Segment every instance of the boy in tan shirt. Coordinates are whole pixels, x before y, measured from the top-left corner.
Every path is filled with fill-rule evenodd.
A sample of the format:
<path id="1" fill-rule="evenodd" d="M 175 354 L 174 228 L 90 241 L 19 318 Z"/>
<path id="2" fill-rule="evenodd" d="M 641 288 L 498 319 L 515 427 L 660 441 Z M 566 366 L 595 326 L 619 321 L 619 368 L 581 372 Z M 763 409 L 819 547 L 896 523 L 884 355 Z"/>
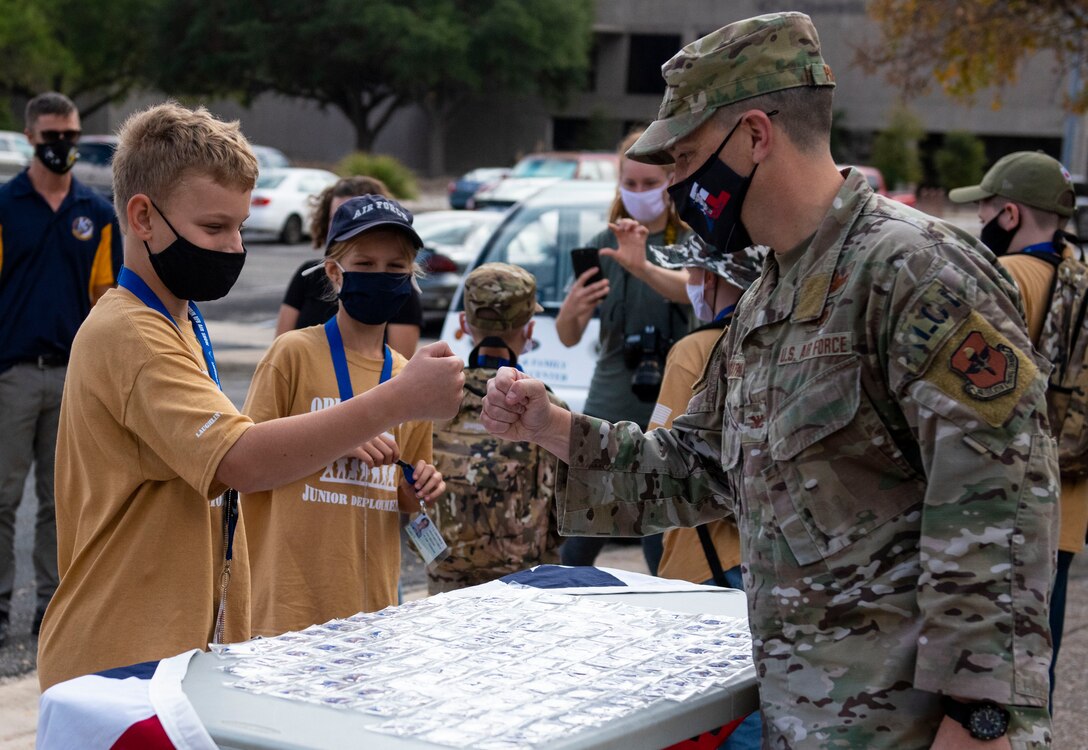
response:
<path id="1" fill-rule="evenodd" d="M 320 411 L 256 424 L 239 413 L 218 387 L 211 342 L 194 301 L 223 297 L 239 275 L 245 255 L 240 233 L 257 173 L 257 162 L 236 123 L 221 123 L 202 108 L 193 111 L 170 102 L 133 115 L 123 126 L 113 164 L 116 205 L 125 243 L 120 287 L 104 295 L 75 338 L 61 410 L 56 474 L 59 586 L 43 622 L 37 658 L 41 688 L 81 675 L 205 647 L 210 640 L 233 641 L 249 637 L 249 577 L 244 526 L 228 488 L 250 493 L 290 483 L 343 456 L 355 454 L 362 443 L 405 421 L 452 417 L 461 399 L 462 364 L 442 342 L 421 349 L 399 376 L 347 402 Z"/>

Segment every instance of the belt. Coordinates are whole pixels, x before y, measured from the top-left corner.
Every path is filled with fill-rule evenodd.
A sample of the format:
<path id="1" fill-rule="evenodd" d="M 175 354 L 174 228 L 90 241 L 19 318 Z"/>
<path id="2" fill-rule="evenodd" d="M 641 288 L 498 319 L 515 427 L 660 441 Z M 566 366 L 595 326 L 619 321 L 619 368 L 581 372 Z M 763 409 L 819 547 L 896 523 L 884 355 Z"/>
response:
<path id="1" fill-rule="evenodd" d="M 25 363 L 34 365 L 41 369 L 67 366 L 69 359 L 69 354 L 57 354 L 44 354 L 22 360 Z"/>

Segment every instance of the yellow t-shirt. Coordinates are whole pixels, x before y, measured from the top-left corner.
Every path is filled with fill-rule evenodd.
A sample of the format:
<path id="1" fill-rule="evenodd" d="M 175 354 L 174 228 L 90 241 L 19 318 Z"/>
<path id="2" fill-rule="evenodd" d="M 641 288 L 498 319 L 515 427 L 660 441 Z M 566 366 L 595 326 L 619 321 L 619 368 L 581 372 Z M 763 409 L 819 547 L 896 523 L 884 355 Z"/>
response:
<path id="1" fill-rule="evenodd" d="M 192 648 L 205 648 L 212 638 L 224 559 L 221 493 L 225 490 L 214 478 L 222 457 L 253 422 L 238 412 L 207 374 L 202 352 L 187 318 L 170 321 L 123 289 L 112 289 L 98 302 L 76 335 L 67 372 L 59 422 L 55 479 L 59 584 L 42 624 L 37 665 L 42 689 L 67 679 L 105 669 L 172 656 Z M 224 641 L 249 638 L 249 576 L 244 525 L 240 521 L 236 530 Z"/>
<path id="2" fill-rule="evenodd" d="M 706 329 L 691 334 L 677 342 L 669 352 L 659 397 L 647 430 L 670 426 L 677 415 L 683 414 L 692 395 L 692 388 L 703 372 L 713 347 L 724 332 L 716 329 Z M 711 580 L 712 574 L 696 529 L 692 528 L 675 528 L 665 532 L 663 538 L 664 550 L 657 574 L 662 577 L 701 583 Z M 706 524 L 723 571 L 740 564 L 740 546 L 738 530 L 733 522 L 721 520 Z"/>
<path id="3" fill-rule="evenodd" d="M 1020 290 L 1025 310 L 1029 334 L 1033 342 L 1038 341 L 1049 304 L 1054 267 L 1044 260 L 1020 253 L 1002 256 L 999 260 L 1013 278 Z M 1078 479 L 1063 477 L 1060 498 L 1060 510 L 1061 524 L 1058 549 L 1076 553 L 1085 547 L 1085 534 L 1088 527 L 1088 478 Z"/>
<path id="4" fill-rule="evenodd" d="M 400 518 L 396 491 L 403 475 L 397 466 L 371 467 L 355 458 L 340 458 L 315 474 L 272 491 L 242 495 L 242 504 L 250 540 L 249 551 L 253 580 L 253 633 L 270 636 L 363 611 L 373 611 L 396 604 L 400 564 Z M 290 332 L 277 338 L 257 368 L 243 411 L 257 422 L 319 410 L 340 403 L 339 391 L 323 325 Z M 392 430 L 404 460 L 414 465 L 419 459 L 432 462 L 431 422 L 408 422 Z M 355 395 L 377 386 L 383 362 L 349 350 L 345 352 Z M 393 376 L 400 372 L 407 360 L 393 351 Z"/>

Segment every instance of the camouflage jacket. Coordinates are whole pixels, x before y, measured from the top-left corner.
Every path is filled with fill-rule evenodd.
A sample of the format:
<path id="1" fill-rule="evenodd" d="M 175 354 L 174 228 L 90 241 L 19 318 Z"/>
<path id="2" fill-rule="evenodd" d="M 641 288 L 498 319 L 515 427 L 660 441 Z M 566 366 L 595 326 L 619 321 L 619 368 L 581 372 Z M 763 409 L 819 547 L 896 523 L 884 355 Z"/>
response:
<path id="1" fill-rule="evenodd" d="M 447 491 L 434 506 L 434 517 L 450 549 L 450 556 L 429 573 L 434 591 L 480 584 L 540 563 L 557 563 L 559 541 L 553 501 L 557 460 L 547 452 L 529 443 L 509 442 L 490 436 L 479 422 L 486 382 L 496 374 L 494 369 L 466 368 L 466 390 L 459 412 L 450 422 L 434 421 L 433 444 L 434 463 L 446 481 Z M 553 402 L 566 409 L 566 404 L 552 395 Z"/>
<path id="2" fill-rule="evenodd" d="M 1017 290 L 988 252 L 966 233 L 874 194 L 859 173 L 851 171 L 814 237 L 788 271 L 770 256 L 760 280 L 742 297 L 729 332 L 712 355 L 685 415 L 645 436 L 631 423 L 613 425 L 579 415 L 573 423 L 569 469 L 561 464 L 557 480 L 560 526 L 563 534 L 642 535 L 732 514 L 738 522 L 767 743 L 774 748 L 928 748 L 943 714 L 938 693 L 1016 706 L 1010 732 L 1014 747 L 1049 746 L 1048 675 L 1051 647 L 1047 613 L 1057 531 L 1058 472 L 1044 396 L 1049 365 L 1035 355 L 1023 325 Z"/>

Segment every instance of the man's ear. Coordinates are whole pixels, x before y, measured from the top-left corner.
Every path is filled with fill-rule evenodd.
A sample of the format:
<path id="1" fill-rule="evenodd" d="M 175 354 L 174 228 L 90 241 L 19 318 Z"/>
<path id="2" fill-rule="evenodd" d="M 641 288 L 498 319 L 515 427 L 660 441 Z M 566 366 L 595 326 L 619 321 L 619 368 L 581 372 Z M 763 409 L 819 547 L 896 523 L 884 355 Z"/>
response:
<path id="1" fill-rule="evenodd" d="M 131 227 L 136 237 L 143 241 L 149 241 L 152 236 L 151 214 L 154 210 L 147 195 L 137 193 L 130 198 L 126 206 L 126 215 L 127 225 Z"/>
<path id="2" fill-rule="evenodd" d="M 462 333 L 469 336 L 471 335 L 467 324 L 466 313 L 463 311 L 459 313 L 459 323 L 460 329 Z"/>
<path id="3" fill-rule="evenodd" d="M 772 150 L 776 139 L 770 116 L 761 110 L 751 110 L 744 115 L 745 121 L 742 126 L 745 136 L 749 139 L 753 150 L 752 155 L 753 163 L 758 164 L 765 160 Z"/>
<path id="4" fill-rule="evenodd" d="M 526 326 L 525 331 L 527 341 L 531 341 L 533 337 L 535 323 L 535 319 L 530 319 Z"/>

